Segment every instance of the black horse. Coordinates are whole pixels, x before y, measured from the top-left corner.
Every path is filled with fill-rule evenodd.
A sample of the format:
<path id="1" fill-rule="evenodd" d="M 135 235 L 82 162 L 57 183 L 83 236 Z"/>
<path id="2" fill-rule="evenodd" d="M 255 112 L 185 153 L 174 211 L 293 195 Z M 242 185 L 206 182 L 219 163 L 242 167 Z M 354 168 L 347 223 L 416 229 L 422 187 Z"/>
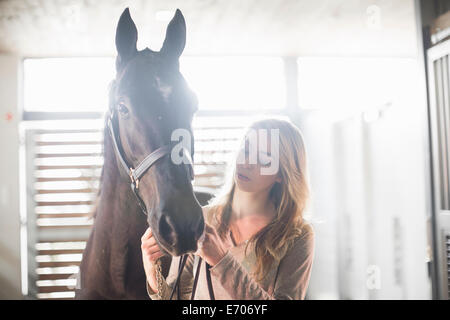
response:
<path id="1" fill-rule="evenodd" d="M 104 136 L 104 165 L 102 170 L 100 190 L 94 215 L 95 222 L 82 259 L 76 296 L 80 299 L 147 299 L 141 251 L 141 237 L 149 224 L 158 243 L 168 254 L 163 261 L 163 274 L 167 274 L 171 257 L 195 251 L 197 247 L 197 240 L 203 231 L 204 223 L 201 207 L 194 193 L 188 166 L 183 163 L 175 164 L 169 155 L 161 158 L 139 180 L 138 193 L 148 214 L 144 215 L 130 187 L 130 178 L 122 167 L 111 132 L 105 129 Z M 180 128 L 188 131 L 193 142 L 191 122 L 197 107 L 196 95 L 191 92 L 179 70 L 179 58 L 185 48 L 186 26 L 182 13 L 178 10 L 168 26 L 163 46 L 158 53 L 147 48 L 141 51 L 136 50 L 137 30 L 127 8 L 121 15 L 116 32 L 116 46 L 118 54 L 116 60 L 116 78 L 110 90 L 110 111 L 106 118 L 114 121 L 117 140 L 126 162 L 135 168 L 145 157 L 160 147 L 170 144 L 172 131 Z"/>

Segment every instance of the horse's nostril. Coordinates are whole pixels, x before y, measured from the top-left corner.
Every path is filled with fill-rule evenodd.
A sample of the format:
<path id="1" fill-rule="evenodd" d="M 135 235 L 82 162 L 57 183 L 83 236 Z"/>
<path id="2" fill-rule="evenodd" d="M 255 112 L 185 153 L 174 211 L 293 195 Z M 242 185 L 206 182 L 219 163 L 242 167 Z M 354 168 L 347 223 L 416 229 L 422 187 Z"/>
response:
<path id="1" fill-rule="evenodd" d="M 161 237 L 163 237 L 166 242 L 170 245 L 175 245 L 176 243 L 176 233 L 175 228 L 169 216 L 164 214 L 163 214 L 161 218 L 160 219 L 160 231 Z"/>

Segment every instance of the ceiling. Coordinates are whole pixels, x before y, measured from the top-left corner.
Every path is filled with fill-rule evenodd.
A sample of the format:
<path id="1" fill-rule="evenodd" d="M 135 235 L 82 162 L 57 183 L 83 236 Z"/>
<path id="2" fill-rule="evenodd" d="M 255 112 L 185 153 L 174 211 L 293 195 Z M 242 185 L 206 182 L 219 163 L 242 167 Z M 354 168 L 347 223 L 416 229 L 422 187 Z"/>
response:
<path id="1" fill-rule="evenodd" d="M 387 56 L 415 57 L 417 52 L 414 0 L 214 0 L 138 0 L 134 1 L 118 0 L 0 0 L 0 52 L 28 57 L 51 56 L 102 56 L 115 54 L 114 37 L 117 21 L 124 8 L 129 7 L 139 32 L 138 49 L 148 47 L 159 51 L 168 21 L 159 21 L 156 17 L 158 11 L 181 9 L 186 19 L 188 33 L 185 55 L 280 55 L 285 56 L 308 55 Z"/>

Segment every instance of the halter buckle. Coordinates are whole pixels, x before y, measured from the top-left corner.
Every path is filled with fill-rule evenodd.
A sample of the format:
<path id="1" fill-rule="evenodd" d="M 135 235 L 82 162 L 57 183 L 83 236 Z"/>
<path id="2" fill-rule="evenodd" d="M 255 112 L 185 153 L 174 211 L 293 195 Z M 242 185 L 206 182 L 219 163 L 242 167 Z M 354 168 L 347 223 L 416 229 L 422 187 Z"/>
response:
<path id="1" fill-rule="evenodd" d="M 132 168 L 130 168 L 129 175 L 130 178 L 132 183 L 135 185 L 136 189 L 140 188 L 139 187 L 139 179 L 134 179 L 134 171 L 136 171 Z"/>

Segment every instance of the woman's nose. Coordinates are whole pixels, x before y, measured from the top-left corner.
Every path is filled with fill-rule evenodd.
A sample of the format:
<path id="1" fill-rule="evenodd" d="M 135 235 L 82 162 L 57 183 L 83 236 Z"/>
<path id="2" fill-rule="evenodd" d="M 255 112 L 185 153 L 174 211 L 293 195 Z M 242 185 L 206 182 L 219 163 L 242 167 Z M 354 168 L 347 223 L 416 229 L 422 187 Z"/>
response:
<path id="1" fill-rule="evenodd" d="M 246 163 L 246 164 L 237 165 L 236 167 L 236 171 L 239 171 L 243 173 L 248 175 L 252 175 L 255 168 L 255 165 L 250 164 Z"/>

